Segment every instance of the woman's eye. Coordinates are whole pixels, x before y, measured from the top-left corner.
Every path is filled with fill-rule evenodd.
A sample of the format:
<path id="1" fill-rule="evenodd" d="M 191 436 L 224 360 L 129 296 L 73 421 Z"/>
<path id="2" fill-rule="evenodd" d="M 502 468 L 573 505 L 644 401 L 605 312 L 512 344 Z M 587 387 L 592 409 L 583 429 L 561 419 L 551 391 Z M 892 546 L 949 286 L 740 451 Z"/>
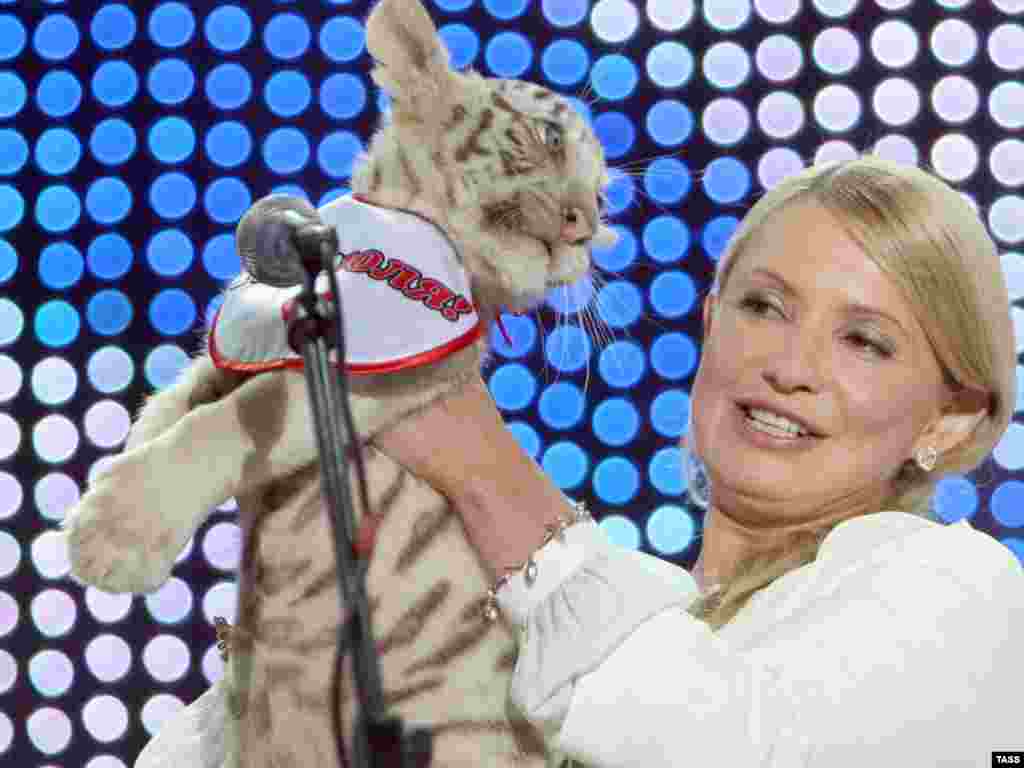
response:
<path id="1" fill-rule="evenodd" d="M 857 341 L 856 346 L 867 348 L 880 357 L 887 358 L 892 356 L 892 352 L 888 348 L 864 335 L 860 334 L 851 334 L 848 338 L 853 339 Z"/>
<path id="2" fill-rule="evenodd" d="M 763 309 L 772 309 L 781 313 L 775 305 L 756 296 L 748 296 L 743 299 L 739 305 L 743 308 L 750 308 L 756 316 L 763 316 Z"/>

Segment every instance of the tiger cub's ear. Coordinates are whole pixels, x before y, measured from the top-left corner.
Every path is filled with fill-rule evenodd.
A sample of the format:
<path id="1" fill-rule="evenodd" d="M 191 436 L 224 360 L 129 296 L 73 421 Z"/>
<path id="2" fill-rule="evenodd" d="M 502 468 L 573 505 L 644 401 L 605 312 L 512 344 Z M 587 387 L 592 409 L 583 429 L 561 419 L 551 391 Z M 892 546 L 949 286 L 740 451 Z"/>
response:
<path id="1" fill-rule="evenodd" d="M 449 64 L 448 54 L 431 18 L 419 0 L 382 0 L 375 7 L 366 21 L 366 47 L 377 63 L 370 74 L 374 81 L 390 95 L 394 110 L 422 119 L 448 106 L 456 77 Z"/>

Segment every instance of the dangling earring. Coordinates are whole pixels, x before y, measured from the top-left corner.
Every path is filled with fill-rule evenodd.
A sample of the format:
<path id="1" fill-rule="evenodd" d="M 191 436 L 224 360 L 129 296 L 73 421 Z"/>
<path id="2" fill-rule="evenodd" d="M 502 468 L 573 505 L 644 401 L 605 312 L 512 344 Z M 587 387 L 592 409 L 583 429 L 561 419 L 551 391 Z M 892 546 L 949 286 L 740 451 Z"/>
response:
<path id="1" fill-rule="evenodd" d="M 928 472 L 934 468 L 938 457 L 938 452 L 934 446 L 928 446 L 919 450 L 916 455 L 916 461 L 923 471 Z"/>

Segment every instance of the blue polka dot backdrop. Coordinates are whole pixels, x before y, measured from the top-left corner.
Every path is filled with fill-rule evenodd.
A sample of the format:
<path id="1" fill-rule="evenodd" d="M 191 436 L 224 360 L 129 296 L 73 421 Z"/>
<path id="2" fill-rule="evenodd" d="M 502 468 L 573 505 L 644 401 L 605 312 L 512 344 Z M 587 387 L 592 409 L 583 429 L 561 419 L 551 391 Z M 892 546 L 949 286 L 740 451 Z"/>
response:
<path id="1" fill-rule="evenodd" d="M 230 499 L 201 527 L 168 584 L 143 599 L 85 589 L 68 578 L 68 565 L 41 534 L 57 525 L 97 471 L 122 449 L 130 420 L 148 393 L 169 386 L 185 367 L 220 304 L 220 291 L 241 271 L 233 230 L 252 201 L 272 192 L 299 195 L 320 206 L 347 193 L 353 167 L 388 103 L 371 80 L 363 25 L 371 0 L 250 3 L 184 0 L 14 3 L 0 0 L 0 521 L 0 764 L 129 767 L 153 731 L 221 674 L 211 616 L 233 612 L 232 572 L 238 556 L 238 527 Z M 539 82 L 567 96 L 595 130 L 612 170 L 605 206 L 619 241 L 594 251 L 591 276 L 554 291 L 534 313 L 504 316 L 493 328 L 484 378 L 515 439 L 567 494 L 586 499 L 610 539 L 690 567 L 699 553 L 702 513 L 689 502 L 681 438 L 688 433 L 690 395 L 702 345 L 701 309 L 716 265 L 745 210 L 767 189 L 808 165 L 869 150 L 901 161 L 925 164 L 977 202 L 1001 251 L 1020 339 L 1024 339 L 1024 158 L 1020 4 L 846 2 L 692 2 L 685 0 L 426 0 L 455 67 Z M 1019 413 L 979 476 L 943 477 L 932 504 L 939 520 L 968 520 L 1024 558 L 1024 425 Z"/>

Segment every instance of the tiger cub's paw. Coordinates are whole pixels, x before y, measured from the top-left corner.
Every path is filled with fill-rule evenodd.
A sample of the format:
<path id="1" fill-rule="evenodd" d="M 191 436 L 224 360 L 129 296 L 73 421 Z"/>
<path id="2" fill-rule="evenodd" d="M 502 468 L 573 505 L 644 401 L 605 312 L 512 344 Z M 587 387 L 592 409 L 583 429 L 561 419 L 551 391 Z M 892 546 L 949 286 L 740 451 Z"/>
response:
<path id="1" fill-rule="evenodd" d="M 69 513 L 63 524 L 72 574 L 83 582 L 109 592 L 151 592 L 166 581 L 178 555 L 184 548 L 193 531 L 191 525 L 166 514 L 153 513 L 164 504 L 145 489 L 143 478 L 130 472 L 130 467 L 123 466 L 109 470 Z"/>

